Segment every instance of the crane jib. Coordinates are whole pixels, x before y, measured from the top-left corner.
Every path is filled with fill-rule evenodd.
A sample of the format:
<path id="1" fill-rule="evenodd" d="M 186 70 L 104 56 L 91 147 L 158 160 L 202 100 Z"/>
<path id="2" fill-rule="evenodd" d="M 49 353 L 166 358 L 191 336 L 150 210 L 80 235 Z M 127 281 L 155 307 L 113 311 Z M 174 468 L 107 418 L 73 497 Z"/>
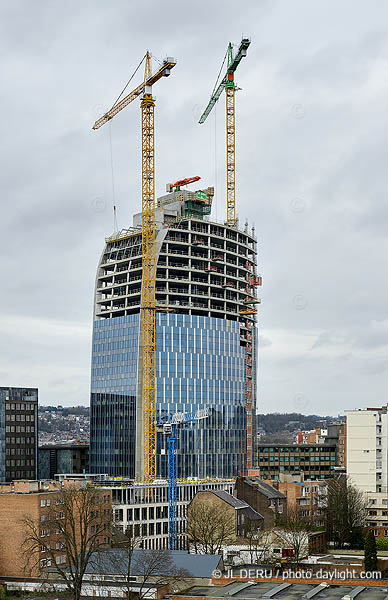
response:
<path id="1" fill-rule="evenodd" d="M 238 50 L 235 56 L 227 68 L 227 73 L 234 73 L 236 70 L 243 57 L 247 56 L 247 50 L 251 42 L 248 38 L 244 38 L 241 42 Z M 222 92 L 225 88 L 228 80 L 227 75 L 225 75 L 217 89 L 212 95 L 208 104 L 205 110 L 199 119 L 199 123 L 202 124 L 210 113 L 215 104 L 219 98 Z"/>

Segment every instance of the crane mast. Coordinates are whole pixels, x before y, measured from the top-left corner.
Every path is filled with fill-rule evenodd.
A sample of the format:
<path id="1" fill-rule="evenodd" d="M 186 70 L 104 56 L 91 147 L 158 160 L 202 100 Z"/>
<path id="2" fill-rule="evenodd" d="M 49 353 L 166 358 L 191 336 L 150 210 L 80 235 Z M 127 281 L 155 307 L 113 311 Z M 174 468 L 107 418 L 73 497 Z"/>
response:
<path id="1" fill-rule="evenodd" d="M 210 412 L 208 408 L 200 409 L 195 413 L 175 413 L 170 421 L 156 424 L 158 428 L 162 428 L 163 433 L 167 435 L 168 441 L 168 471 L 169 493 L 169 550 L 176 550 L 178 541 L 177 522 L 177 502 L 178 498 L 177 489 L 177 443 L 178 437 L 177 430 L 177 426 L 195 422 L 210 417 Z"/>
<path id="2" fill-rule="evenodd" d="M 250 40 L 244 37 L 241 42 L 238 50 L 234 57 L 232 44 L 229 43 L 227 51 L 227 71 L 221 82 L 212 94 L 207 106 L 199 120 L 200 125 L 204 122 L 219 98 L 224 88 L 226 93 L 226 158 L 227 188 L 227 225 L 234 228 L 236 224 L 235 195 L 235 89 L 234 74 L 241 60 L 247 53 L 247 49 L 250 44 Z"/>
<path id="3" fill-rule="evenodd" d="M 156 347 L 155 290 L 155 198 L 154 177 L 155 173 L 154 130 L 154 112 L 155 102 L 152 95 L 152 85 L 158 81 L 162 76 L 169 76 L 171 69 L 176 65 L 176 61 L 170 57 L 165 60 L 156 72 L 152 75 L 151 64 L 151 56 L 147 50 L 145 57 L 145 68 L 144 81 L 125 97 L 119 101 L 99 119 L 93 124 L 93 129 L 98 129 L 110 120 L 137 97 L 143 93 L 141 104 L 142 172 L 142 322 L 142 363 L 143 367 L 142 390 L 143 424 L 143 462 L 144 480 L 151 482 L 156 476 L 156 436 L 155 419 L 156 415 L 155 384 L 155 351 Z"/>
<path id="4" fill-rule="evenodd" d="M 227 81 L 225 86 L 226 96 L 226 146 L 227 168 L 227 224 L 230 226 L 235 226 L 236 222 L 235 199 L 235 95 L 234 72 L 227 72 Z M 233 59 L 232 47 L 229 42 L 228 51 L 228 67 Z"/>
<path id="5" fill-rule="evenodd" d="M 156 415 L 155 396 L 155 360 L 156 338 L 155 291 L 155 200 L 154 177 L 155 172 L 154 161 L 154 110 L 155 104 L 152 94 L 152 87 L 147 85 L 141 102 L 142 136 L 142 259 L 142 330 L 143 352 L 143 376 L 142 380 L 143 392 L 143 441 L 144 477 L 145 481 L 152 481 L 156 475 L 156 438 L 155 419 Z M 146 75 L 150 75 L 150 58 L 147 51 L 146 62 Z"/>
<path id="6" fill-rule="evenodd" d="M 215 86 L 207 106 L 204 111 L 199 120 L 200 124 L 204 123 L 225 88 L 226 96 L 226 147 L 227 207 L 227 225 L 230 227 L 236 227 L 237 221 L 236 213 L 235 188 L 235 89 L 234 74 L 241 61 L 247 54 L 247 50 L 251 41 L 247 38 L 243 38 L 235 55 L 233 53 L 233 46 L 229 42 L 224 62 L 227 57 L 227 64 L 226 73 L 217 87 L 218 79 Z M 246 466 L 247 472 L 253 467 L 253 447 L 252 424 L 253 416 L 252 403 L 251 358 L 247 351 L 246 366 L 247 385 L 246 394 L 246 413 L 247 417 L 246 438 Z M 239 314 L 255 314 L 256 312 L 254 308 L 245 306 Z M 249 290 L 247 285 L 247 295 Z M 250 297 L 247 296 L 248 302 Z"/>

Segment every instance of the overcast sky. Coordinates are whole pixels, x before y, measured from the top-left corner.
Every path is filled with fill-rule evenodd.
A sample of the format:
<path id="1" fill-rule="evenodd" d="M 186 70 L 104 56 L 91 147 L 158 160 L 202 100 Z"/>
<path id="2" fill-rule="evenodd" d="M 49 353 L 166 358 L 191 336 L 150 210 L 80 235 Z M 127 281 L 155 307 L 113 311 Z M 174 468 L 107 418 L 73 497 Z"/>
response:
<path id="1" fill-rule="evenodd" d="M 215 218 L 225 218 L 225 131 L 224 96 L 203 126 L 196 123 L 212 89 L 229 40 L 238 43 L 243 35 L 251 38 L 251 45 L 237 72 L 237 206 L 240 222 L 254 224 L 259 242 L 259 270 L 262 276 L 260 322 L 259 412 L 292 411 L 335 415 L 347 408 L 380 405 L 387 401 L 388 365 L 387 265 L 388 5 L 382 0 L 315 0 L 175 1 L 2 0 L 0 7 L 1 145 L 1 205 L 0 386 L 38 386 L 41 404 L 88 405 L 94 278 L 105 236 L 113 231 L 110 137 L 112 142 L 114 187 L 120 228 L 131 225 L 133 213 L 140 210 L 140 101 L 129 106 L 109 124 L 95 133 L 90 127 L 103 110 L 110 107 L 148 48 L 158 60 L 171 55 L 179 60 L 170 77 L 156 84 L 156 195 L 164 194 L 165 182 L 200 174 L 203 186 L 216 185 Z"/>

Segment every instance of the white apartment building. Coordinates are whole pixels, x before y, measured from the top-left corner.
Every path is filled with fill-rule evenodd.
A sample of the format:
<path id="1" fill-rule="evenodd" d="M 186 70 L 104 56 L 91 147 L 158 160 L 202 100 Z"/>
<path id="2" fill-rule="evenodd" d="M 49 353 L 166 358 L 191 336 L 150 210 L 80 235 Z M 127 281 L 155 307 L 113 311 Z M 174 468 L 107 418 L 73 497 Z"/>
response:
<path id="1" fill-rule="evenodd" d="M 373 408 L 345 411 L 347 419 L 347 473 L 353 483 L 367 495 L 367 526 L 372 528 L 375 536 L 381 536 L 388 537 L 388 424 L 387 405 L 380 408 Z"/>
<path id="2" fill-rule="evenodd" d="M 367 493 L 388 493 L 388 470 L 387 466 L 388 450 L 388 426 L 387 405 L 381 408 L 370 408 L 345 411 L 347 418 L 347 472 L 352 481 L 358 488 Z"/>
<path id="3" fill-rule="evenodd" d="M 131 526 L 135 536 L 141 536 L 145 549 L 169 549 L 169 509 L 168 480 L 163 480 L 149 484 L 121 478 L 117 480 L 102 481 L 95 484 L 111 490 L 112 496 L 113 519 L 117 527 L 123 531 Z M 186 549 L 186 537 L 187 507 L 198 491 L 204 490 L 223 491 L 233 494 L 235 479 L 195 480 L 177 481 L 177 505 L 176 516 L 177 522 L 178 550 Z"/>

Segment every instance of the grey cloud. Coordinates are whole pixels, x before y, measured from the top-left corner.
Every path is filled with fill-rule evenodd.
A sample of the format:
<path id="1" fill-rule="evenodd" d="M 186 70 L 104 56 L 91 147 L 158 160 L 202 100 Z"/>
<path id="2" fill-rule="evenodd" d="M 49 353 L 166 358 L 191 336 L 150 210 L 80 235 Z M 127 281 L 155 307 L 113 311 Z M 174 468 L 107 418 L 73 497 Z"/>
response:
<path id="1" fill-rule="evenodd" d="M 272 346 L 272 341 L 268 338 L 262 335 L 260 335 L 259 338 L 259 347 L 261 348 L 268 347 Z"/>
<path id="2" fill-rule="evenodd" d="M 2 205 L 1 222 L 2 256 L 0 314 L 9 321 L 0 349 L 2 362 L 1 385 L 37 385 L 46 404 L 88 403 L 92 306 L 95 270 L 105 237 L 112 232 L 112 188 L 110 166 L 109 126 L 112 136 L 115 194 L 120 227 L 130 226 L 132 213 L 140 209 L 140 114 L 136 101 L 99 132 L 90 130 L 99 106 L 110 106 L 148 47 L 159 58 L 172 53 L 179 61 L 170 78 L 156 87 L 156 188 L 159 195 L 169 179 L 199 174 L 204 185 L 216 184 L 215 217 L 225 218 L 224 101 L 203 126 L 197 124 L 197 112 L 206 104 L 229 40 L 238 42 L 242 33 L 251 37 L 252 45 L 235 78 L 242 89 L 237 96 L 237 206 L 241 224 L 247 217 L 259 236 L 259 269 L 263 275 L 259 323 L 264 332 L 259 374 L 260 410 L 288 410 L 295 394 L 303 394 L 309 402 L 306 412 L 338 413 L 349 406 L 380 397 L 388 382 L 383 359 L 385 332 L 367 328 L 369 323 L 387 320 L 386 258 L 388 254 L 385 167 L 387 87 L 384 76 L 388 62 L 386 22 L 388 9 L 382 2 L 299 0 L 291 3 L 248 0 L 239 11 L 231 0 L 188 4 L 171 0 L 141 4 L 118 0 L 109 4 L 100 0 L 73 1 L 21 0 L 0 5 L 2 144 L 0 148 Z M 303 310 L 295 310 L 292 300 L 299 293 L 309 301 Z M 76 347 L 65 331 L 80 323 Z M 95 197 L 102 198 L 106 208 L 99 212 L 92 209 Z M 302 198 L 305 210 L 292 210 L 292 198 Z M 344 344 L 335 341 L 335 331 L 345 334 Z M 26 328 L 26 318 L 40 325 Z M 294 105 L 304 107 L 295 117 Z"/>

